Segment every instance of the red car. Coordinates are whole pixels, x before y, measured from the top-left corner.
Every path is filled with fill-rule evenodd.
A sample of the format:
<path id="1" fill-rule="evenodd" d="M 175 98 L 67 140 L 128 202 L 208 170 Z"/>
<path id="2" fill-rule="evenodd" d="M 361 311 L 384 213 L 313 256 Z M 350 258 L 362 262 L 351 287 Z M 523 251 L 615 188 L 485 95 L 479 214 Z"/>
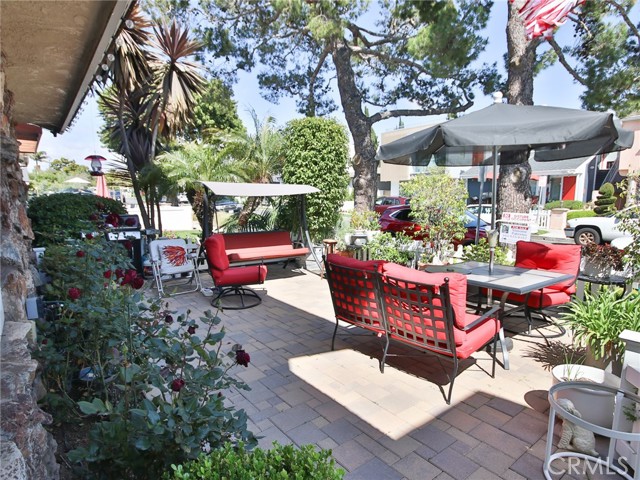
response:
<path id="1" fill-rule="evenodd" d="M 386 196 L 384 197 L 380 197 L 376 200 L 375 204 L 374 209 L 376 213 L 381 214 L 385 212 L 389 208 L 393 206 L 404 205 L 409 204 L 409 200 L 407 197 L 395 196 Z"/>
<path id="2" fill-rule="evenodd" d="M 421 227 L 411 218 L 410 214 L 411 210 L 409 205 L 401 205 L 387 208 L 381 216 L 379 220 L 382 232 L 388 232 L 395 233 L 402 232 L 419 240 L 422 236 L 420 233 Z M 465 225 L 466 231 L 463 240 L 454 240 L 454 245 L 462 244 L 467 245 L 474 243 L 476 233 L 477 217 L 468 211 L 465 211 Z M 480 219 L 480 227 L 479 238 L 486 238 L 486 228 L 488 224 Z"/>

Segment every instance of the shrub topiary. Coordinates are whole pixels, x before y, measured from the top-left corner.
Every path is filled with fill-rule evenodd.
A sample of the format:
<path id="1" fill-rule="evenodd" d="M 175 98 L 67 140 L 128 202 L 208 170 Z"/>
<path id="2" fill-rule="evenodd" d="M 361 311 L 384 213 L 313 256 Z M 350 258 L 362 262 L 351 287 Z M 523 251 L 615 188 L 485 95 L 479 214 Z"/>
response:
<path id="1" fill-rule="evenodd" d="M 605 216 L 615 212 L 616 210 L 615 206 L 616 198 L 614 195 L 615 191 L 614 186 L 610 183 L 604 183 L 599 190 L 599 197 L 594 201 L 595 205 L 594 212 L 599 216 Z"/>
<path id="2" fill-rule="evenodd" d="M 31 221 L 35 237 L 34 246 L 39 247 L 62 242 L 68 238 L 80 238 L 80 233 L 95 230 L 91 219 L 92 215 L 108 214 L 112 213 L 121 214 L 127 213 L 123 204 L 115 200 L 94 195 L 84 195 L 69 193 L 59 193 L 46 196 L 39 196 L 30 200 L 27 213 Z"/>
<path id="3" fill-rule="evenodd" d="M 283 446 L 274 441 L 273 448 L 266 450 L 258 448 L 251 451 L 246 451 L 240 443 L 237 448 L 227 443 L 224 448 L 212 451 L 209 455 L 201 455 L 197 460 L 181 465 L 172 465 L 172 472 L 165 474 L 164 480 L 203 480 L 248 479 L 256 480 L 277 479 L 286 480 L 290 479 L 319 480 L 339 480 L 343 478 L 345 472 L 336 466 L 329 450 L 316 451 L 312 445 L 304 445 L 298 449 L 292 445 Z"/>

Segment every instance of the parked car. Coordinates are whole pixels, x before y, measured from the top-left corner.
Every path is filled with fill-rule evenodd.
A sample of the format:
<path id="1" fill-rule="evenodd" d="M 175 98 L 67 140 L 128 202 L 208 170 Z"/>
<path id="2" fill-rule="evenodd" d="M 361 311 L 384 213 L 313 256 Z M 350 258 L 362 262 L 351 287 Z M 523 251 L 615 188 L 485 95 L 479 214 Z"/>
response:
<path id="1" fill-rule="evenodd" d="M 492 204 L 481 204 L 483 205 L 475 204 L 467 204 L 467 210 L 471 212 L 476 217 L 478 213 L 478 209 L 480 209 L 480 219 L 489 224 L 491 223 L 492 209 Z"/>
<path id="2" fill-rule="evenodd" d="M 573 238 L 576 244 L 583 245 L 590 243 L 594 243 L 599 244 L 611 241 L 615 239 L 629 234 L 620 228 L 621 220 L 614 214 L 606 216 L 600 217 L 585 217 L 572 219 L 567 222 L 567 226 L 564 230 L 566 237 Z M 621 212 L 632 210 L 633 217 L 637 222 L 638 218 L 637 213 L 638 207 L 636 206 L 624 208 Z"/>
<path id="3" fill-rule="evenodd" d="M 220 211 L 231 212 L 238 212 L 242 209 L 242 205 L 237 202 L 233 199 L 225 197 L 216 198 L 215 202 L 216 210 Z"/>
<path id="4" fill-rule="evenodd" d="M 381 216 L 379 220 L 381 231 L 395 233 L 402 232 L 417 239 L 421 239 L 424 235 L 420 233 L 421 227 L 411 218 L 410 214 L 411 210 L 409 205 L 400 205 L 387 208 Z M 467 210 L 465 212 L 465 226 L 466 230 L 464 238 L 453 242 L 456 246 L 459 244 L 468 245 L 474 243 L 475 239 L 477 222 L 477 217 Z M 480 225 L 479 238 L 486 238 L 486 233 L 487 223 L 480 219 Z"/>
<path id="5" fill-rule="evenodd" d="M 381 214 L 390 207 L 400 205 L 405 205 L 409 204 L 409 200 L 407 197 L 397 196 L 384 196 L 377 199 L 375 203 L 374 209 L 376 213 Z"/>

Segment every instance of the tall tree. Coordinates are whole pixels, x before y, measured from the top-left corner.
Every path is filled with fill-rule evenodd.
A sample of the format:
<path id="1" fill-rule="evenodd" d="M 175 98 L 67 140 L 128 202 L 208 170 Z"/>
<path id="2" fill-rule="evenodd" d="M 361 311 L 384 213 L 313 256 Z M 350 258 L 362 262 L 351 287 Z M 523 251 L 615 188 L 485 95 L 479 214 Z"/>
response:
<path id="1" fill-rule="evenodd" d="M 387 118 L 462 112 L 472 105 L 472 88 L 482 83 L 492 90 L 489 80 L 495 71 L 490 66 L 475 70 L 469 67 L 487 43 L 477 33 L 486 25 L 492 1 L 426 2 L 406 1 L 385 3 L 376 11 L 365 1 L 340 0 L 209 0 L 199 2 L 207 21 L 201 26 L 201 33 L 214 55 L 236 60 L 232 68 L 252 69 L 259 63 L 264 66 L 257 76 L 268 100 L 277 100 L 284 95 L 296 97 L 299 112 L 307 116 L 327 114 L 336 108 L 329 95 L 336 83 L 342 109 L 354 144 L 354 185 L 356 210 L 372 209 L 376 191 L 375 146 L 371 135 L 372 125 Z M 364 108 L 368 105 L 375 109 L 375 113 L 367 115 Z M 397 108 L 404 100 L 412 108 Z"/>
<path id="2" fill-rule="evenodd" d="M 40 171 L 41 169 L 40 163 L 45 162 L 48 157 L 47 153 L 44 151 L 38 151 L 31 155 L 31 159 L 35 162 L 35 171 Z"/>
<path id="3" fill-rule="evenodd" d="M 153 165 L 158 145 L 161 140 L 174 138 L 189 121 L 189 117 L 197 95 L 205 83 L 198 66 L 190 58 L 198 52 L 200 44 L 190 39 L 187 33 L 174 22 L 150 28 L 150 23 L 134 8 L 119 37 L 112 55 L 114 59 L 104 89 L 101 93 L 100 103 L 111 141 L 120 146 L 118 150 L 125 158 L 145 228 L 155 227 L 155 214 L 160 215 L 159 203 L 161 196 L 153 184 L 146 183 L 147 187 L 143 198 L 138 176 L 142 170 Z M 160 178 L 155 175 L 147 175 L 147 178 Z"/>

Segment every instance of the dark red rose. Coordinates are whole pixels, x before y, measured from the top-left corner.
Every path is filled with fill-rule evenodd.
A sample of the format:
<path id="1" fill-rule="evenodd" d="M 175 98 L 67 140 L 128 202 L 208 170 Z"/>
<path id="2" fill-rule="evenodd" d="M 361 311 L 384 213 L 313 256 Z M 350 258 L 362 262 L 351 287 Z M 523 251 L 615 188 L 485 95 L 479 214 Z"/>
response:
<path id="1" fill-rule="evenodd" d="M 41 343 L 43 345 L 47 345 L 48 343 L 48 339 L 43 339 Z"/>
<path id="2" fill-rule="evenodd" d="M 89 216 L 89 220 L 94 221 L 98 221 L 99 219 L 99 218 L 98 214 L 94 213 Z"/>
<path id="3" fill-rule="evenodd" d="M 195 334 L 196 330 L 197 327 L 194 325 L 188 327 L 187 332 L 192 335 Z"/>
<path id="4" fill-rule="evenodd" d="M 238 364 L 247 367 L 250 361 L 250 356 L 248 353 L 241 349 L 240 349 L 236 351 L 236 364 Z"/>
<path id="5" fill-rule="evenodd" d="M 92 240 L 94 237 L 92 233 L 87 233 L 89 234 L 86 234 L 85 238 L 89 240 Z"/>
<path id="6" fill-rule="evenodd" d="M 121 219 L 119 215 L 112 213 L 106 217 L 105 222 L 113 226 L 113 227 L 117 227 L 121 224 Z"/>
<path id="7" fill-rule="evenodd" d="M 140 276 L 136 276 L 131 282 L 131 286 L 136 290 L 141 288 L 144 284 L 144 279 Z"/>
<path id="8" fill-rule="evenodd" d="M 103 273 L 104 278 L 110 279 L 112 275 L 112 271 L 110 270 L 108 270 Z"/>
<path id="9" fill-rule="evenodd" d="M 81 258 L 85 256 L 85 252 L 81 250 L 80 250 L 76 252 L 76 256 L 79 258 Z"/>
<path id="10" fill-rule="evenodd" d="M 168 314 L 166 314 L 164 320 L 165 322 L 170 324 L 173 323 L 174 319 L 172 315 Z"/>
<path id="11" fill-rule="evenodd" d="M 80 298 L 81 294 L 81 293 L 80 289 L 73 287 L 68 289 L 68 297 L 72 300 L 76 300 Z"/>
<path id="12" fill-rule="evenodd" d="M 115 271 L 116 277 L 119 279 L 124 277 L 125 273 L 122 269 L 118 268 Z"/>
<path id="13" fill-rule="evenodd" d="M 136 225 L 136 220 L 134 217 L 130 217 L 125 220 L 125 225 L 129 227 L 137 226 Z"/>
<path id="14" fill-rule="evenodd" d="M 171 390 L 175 392 L 179 392 L 185 385 L 185 381 L 181 378 L 175 378 L 171 383 Z"/>
<path id="15" fill-rule="evenodd" d="M 130 250 L 133 248 L 133 244 L 130 240 L 125 240 L 123 243 L 123 247 L 124 245 L 125 249 Z"/>

